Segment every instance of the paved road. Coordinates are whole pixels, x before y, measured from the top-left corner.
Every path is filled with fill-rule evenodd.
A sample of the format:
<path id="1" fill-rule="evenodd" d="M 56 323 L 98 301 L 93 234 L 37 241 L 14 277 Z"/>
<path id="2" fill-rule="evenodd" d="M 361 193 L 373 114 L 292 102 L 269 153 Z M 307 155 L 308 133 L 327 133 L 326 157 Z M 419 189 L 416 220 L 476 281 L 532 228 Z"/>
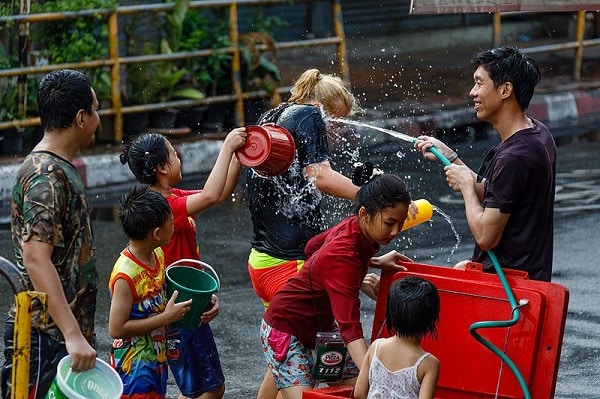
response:
<path id="1" fill-rule="evenodd" d="M 600 398 L 600 309 L 597 304 L 600 297 L 599 270 L 596 266 L 599 255 L 600 217 L 598 210 L 598 185 L 600 165 L 600 142 L 583 142 L 559 146 L 559 186 L 564 194 L 584 191 L 577 203 L 561 201 L 557 206 L 555 245 L 554 281 L 568 287 L 571 296 L 555 398 L 566 399 Z M 204 260 L 216 267 L 224 285 L 220 294 L 222 313 L 212 324 L 218 344 L 227 379 L 227 398 L 253 398 L 265 367 L 258 339 L 258 327 L 263 309 L 251 288 L 245 267 L 250 238 L 250 224 L 242 189 L 234 201 L 204 213 L 199 222 L 199 238 Z M 459 242 L 447 221 L 436 212 L 430 225 L 425 224 L 408 231 L 391 245 L 420 262 L 441 265 L 449 265 L 470 255 L 472 244 L 464 218 L 462 203 L 446 187 L 439 165 L 424 163 L 416 153 L 396 142 L 386 141 L 377 145 L 377 151 L 361 150 L 360 159 L 377 159 L 385 170 L 404 176 L 411 186 L 414 198 L 428 198 L 450 217 L 459 236 Z M 96 215 L 94 223 L 101 281 L 106 284 L 112 263 L 125 244 L 125 239 L 113 216 L 114 199 L 123 192 L 122 188 L 90 192 Z M 106 287 L 99 293 L 98 328 L 100 357 L 107 358 L 109 338 L 107 332 L 108 292 Z M 474 166 L 494 140 L 456 144 L 459 154 Z M 12 259 L 9 231 L 5 227 L 0 230 L 0 255 Z M 338 206 L 339 202 L 326 202 L 331 221 L 338 220 L 348 211 L 348 205 Z M 365 334 L 369 338 L 374 303 L 366 298 L 363 303 Z M 343 170 L 349 159 L 358 157 L 354 151 L 343 151 L 337 165 Z M 5 311 L 11 298 L 7 294 L 0 299 L 0 313 Z M 596 209 L 572 212 L 568 209 L 580 209 L 584 200 Z M 202 178 L 194 178 L 185 183 L 188 188 L 202 183 Z M 176 398 L 177 388 L 170 382 L 168 398 Z M 0 282 L 0 288 L 9 291 L 4 282 Z"/>

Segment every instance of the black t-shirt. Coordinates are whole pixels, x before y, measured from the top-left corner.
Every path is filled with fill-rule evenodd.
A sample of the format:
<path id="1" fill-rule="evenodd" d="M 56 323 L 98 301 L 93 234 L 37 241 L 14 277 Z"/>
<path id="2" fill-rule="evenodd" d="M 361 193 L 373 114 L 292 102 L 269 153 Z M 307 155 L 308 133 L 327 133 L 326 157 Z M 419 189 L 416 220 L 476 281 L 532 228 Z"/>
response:
<path id="1" fill-rule="evenodd" d="M 480 172 L 486 179 L 486 185 L 483 204 L 484 208 L 497 208 L 503 213 L 510 215 L 498 245 L 493 251 L 502 267 L 517 269 L 528 272 L 530 278 L 535 280 L 550 281 L 552 272 L 553 252 L 553 226 L 557 152 L 553 137 L 545 125 L 533 119 L 534 128 L 521 130 L 494 148 L 492 160 Z M 474 250 L 473 261 L 484 263 L 484 269 L 488 271 L 494 270 L 488 255 L 476 245 Z"/>
<path id="2" fill-rule="evenodd" d="M 252 247 L 271 256 L 285 260 L 306 259 L 303 249 L 310 238 L 321 232 L 321 219 L 320 204 L 322 195 L 315 185 L 307 180 L 304 175 L 304 168 L 309 165 L 329 161 L 329 153 L 326 132 L 326 125 L 319 107 L 310 105 L 284 104 L 278 112 L 268 113 L 261 122 L 273 122 L 285 128 L 292 134 L 296 147 L 296 156 L 289 170 L 280 176 L 267 178 L 260 176 L 251 169 L 247 169 L 247 177 L 249 208 L 254 229 Z"/>

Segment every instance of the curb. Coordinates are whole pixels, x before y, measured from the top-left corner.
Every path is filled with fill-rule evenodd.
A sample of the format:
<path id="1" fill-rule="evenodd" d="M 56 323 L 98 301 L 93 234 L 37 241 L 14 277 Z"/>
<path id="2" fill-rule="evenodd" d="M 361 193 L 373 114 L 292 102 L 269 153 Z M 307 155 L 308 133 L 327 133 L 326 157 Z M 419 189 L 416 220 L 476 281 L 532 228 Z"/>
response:
<path id="1" fill-rule="evenodd" d="M 600 89 L 596 88 L 589 90 L 577 90 L 553 93 L 537 94 L 533 97 L 528 110 L 528 114 L 548 125 L 549 129 L 582 126 L 600 118 Z M 376 116 L 367 123 L 383 128 L 397 131 L 415 137 L 423 133 L 435 133 L 437 129 L 448 129 L 473 125 L 480 122 L 471 106 L 466 106 L 436 111 L 417 116 L 384 118 Z M 73 162 L 78 170 L 87 189 L 99 188 L 119 184 L 134 182 L 135 178 L 127 167 L 121 164 L 117 152 L 108 154 L 89 155 L 76 158 Z M 194 174 L 210 172 L 222 144 L 222 140 L 200 140 L 195 142 L 186 142 L 175 146 L 182 160 L 182 174 Z M 0 164 L 0 204 L 9 203 L 16 174 L 21 164 L 21 160 Z M 582 130 L 576 132 L 563 128 L 562 136 L 586 132 Z M 555 137 L 562 135 L 554 132 Z"/>
<path id="2" fill-rule="evenodd" d="M 135 182 L 135 178 L 127 166 L 121 164 L 118 152 L 117 153 L 103 154 L 82 156 L 74 159 L 73 163 L 80 175 L 86 189 L 90 189 Z M 202 140 L 200 141 L 182 143 L 174 146 L 182 161 L 182 174 L 193 174 L 207 172 L 211 170 L 222 144 L 222 140 Z M 12 189 L 21 161 L 0 164 L 0 204 L 10 204 Z"/>
<path id="3" fill-rule="evenodd" d="M 589 90 L 577 90 L 554 93 L 537 94 L 533 96 L 527 111 L 528 115 L 545 123 L 550 129 L 584 125 L 600 118 L 600 89 L 596 88 Z M 450 129 L 465 126 L 475 125 L 481 123 L 472 106 L 465 104 L 464 106 L 436 111 L 412 117 L 399 117 L 376 121 L 372 124 L 384 128 L 396 130 L 415 137 L 424 133 L 435 134 L 437 129 Z M 562 136 L 573 134 L 567 128 Z M 560 133 L 552 132 L 555 137 L 561 137 Z"/>

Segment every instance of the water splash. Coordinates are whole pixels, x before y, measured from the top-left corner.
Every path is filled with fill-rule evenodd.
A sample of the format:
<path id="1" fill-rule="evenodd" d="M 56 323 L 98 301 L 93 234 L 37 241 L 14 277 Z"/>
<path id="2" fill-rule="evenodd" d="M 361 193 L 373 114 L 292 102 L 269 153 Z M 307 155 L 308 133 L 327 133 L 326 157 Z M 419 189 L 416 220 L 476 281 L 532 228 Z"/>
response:
<path id="1" fill-rule="evenodd" d="M 371 125 L 363 122 L 351 120 L 343 118 L 329 118 L 329 121 L 347 124 L 372 129 L 385 133 L 391 136 L 412 144 L 416 141 L 415 137 L 400 132 Z M 456 238 L 456 243 L 447 258 L 446 262 L 450 264 L 450 260 L 461 243 L 461 237 L 457 230 L 451 217 L 440 209 L 438 206 L 433 205 L 433 210 L 441 215 L 449 224 Z M 396 153 L 397 158 L 402 158 L 405 154 L 400 151 Z"/>
<path id="2" fill-rule="evenodd" d="M 391 136 L 402 140 L 409 143 L 414 143 L 416 139 L 413 136 L 392 130 L 383 128 L 376 126 L 371 125 L 363 122 L 351 120 L 343 118 L 330 118 L 329 120 L 333 122 L 337 122 L 367 128 L 373 129 L 387 134 Z"/>
<path id="3" fill-rule="evenodd" d="M 306 220 L 308 223 L 312 223 L 308 215 L 316 208 L 321 201 L 324 195 L 315 185 L 314 179 L 307 178 L 295 160 L 288 172 L 288 176 L 290 183 L 286 182 L 281 176 L 264 176 L 252 169 L 253 176 L 263 179 L 274 188 L 273 194 L 279 198 L 279 207 L 273 211 L 276 213 L 280 213 L 290 219 Z M 301 175 L 306 178 L 308 184 L 299 184 L 302 179 Z"/>
<path id="4" fill-rule="evenodd" d="M 451 217 L 440 209 L 440 208 L 434 205 L 432 205 L 433 210 L 439 214 L 449 223 L 452 230 L 456 238 L 456 243 L 452 249 L 446 261 L 448 263 L 449 263 L 452 256 L 458 248 L 461 242 L 461 238 Z"/>

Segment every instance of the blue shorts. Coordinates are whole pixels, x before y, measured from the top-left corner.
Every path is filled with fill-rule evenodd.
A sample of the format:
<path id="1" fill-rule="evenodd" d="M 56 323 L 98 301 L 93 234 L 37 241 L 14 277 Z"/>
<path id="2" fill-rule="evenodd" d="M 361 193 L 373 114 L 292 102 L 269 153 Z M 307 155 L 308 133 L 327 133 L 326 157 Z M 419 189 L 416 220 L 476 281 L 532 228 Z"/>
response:
<path id="1" fill-rule="evenodd" d="M 297 337 L 290 334 L 284 333 L 272 327 L 262 319 L 260 330 L 261 342 L 266 361 L 274 376 L 276 388 L 279 390 L 296 386 L 306 386 L 315 387 L 317 384 L 312 375 L 314 363 L 314 350 L 309 349 L 300 342 Z M 343 377 L 344 380 L 356 378 L 359 372 L 358 368 L 349 355 L 346 358 L 345 367 Z"/>
<path id="2" fill-rule="evenodd" d="M 168 363 L 178 387 L 183 395 L 187 397 L 196 397 L 207 392 L 211 392 L 221 387 L 225 382 L 216 345 L 210 325 L 202 322 L 197 329 L 181 329 L 170 325 L 167 337 L 167 353 Z"/>
<path id="3" fill-rule="evenodd" d="M 65 343 L 48 334 L 39 331 L 38 329 L 32 328 L 31 332 L 30 351 L 29 384 L 29 398 L 34 398 L 39 399 L 44 398 L 52 383 L 56 375 L 59 361 L 68 354 Z M 14 346 L 13 337 L 14 323 L 14 319 L 6 321 L 4 327 L 4 349 L 5 361 L 2 368 L 1 381 L 2 397 L 5 398 L 11 397 L 12 361 Z"/>

